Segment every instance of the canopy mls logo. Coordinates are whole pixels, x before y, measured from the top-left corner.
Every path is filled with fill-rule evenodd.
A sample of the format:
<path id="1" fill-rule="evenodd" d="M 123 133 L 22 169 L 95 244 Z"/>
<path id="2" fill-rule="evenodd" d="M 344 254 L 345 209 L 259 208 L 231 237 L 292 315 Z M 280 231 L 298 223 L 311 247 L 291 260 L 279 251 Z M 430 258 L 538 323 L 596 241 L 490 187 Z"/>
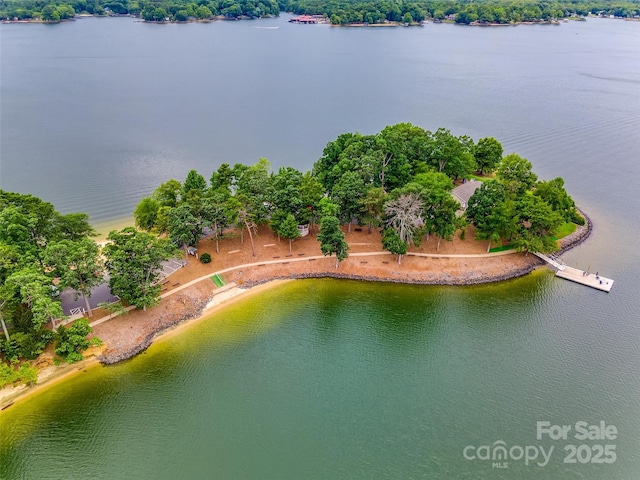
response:
<path id="1" fill-rule="evenodd" d="M 572 425 L 555 425 L 548 421 L 537 421 L 536 426 L 536 439 L 554 442 L 565 441 L 569 443 L 558 445 L 558 450 L 564 452 L 563 464 L 611 464 L 617 460 L 616 445 L 604 442 L 611 442 L 617 439 L 618 431 L 614 425 L 607 425 L 603 420 L 596 424 L 590 424 L 585 421 L 579 421 Z M 497 440 L 493 444 L 476 446 L 470 445 L 463 448 L 463 455 L 466 460 L 473 461 L 491 462 L 492 468 L 509 468 L 509 462 L 522 462 L 527 466 L 532 465 L 543 467 L 549 464 L 556 445 L 551 445 L 547 447 L 540 445 L 514 445 L 509 447 L 505 441 Z"/>
<path id="2" fill-rule="evenodd" d="M 540 467 L 546 466 L 549 462 L 555 446 L 550 447 L 546 451 L 544 446 L 530 445 L 522 446 L 518 445 L 514 445 L 509 448 L 503 440 L 497 440 L 491 445 L 484 445 L 478 446 L 468 445 L 463 450 L 463 455 L 466 460 L 474 461 L 476 460 L 492 462 L 492 468 L 508 468 L 509 461 L 524 461 L 525 465 L 534 464 Z"/>

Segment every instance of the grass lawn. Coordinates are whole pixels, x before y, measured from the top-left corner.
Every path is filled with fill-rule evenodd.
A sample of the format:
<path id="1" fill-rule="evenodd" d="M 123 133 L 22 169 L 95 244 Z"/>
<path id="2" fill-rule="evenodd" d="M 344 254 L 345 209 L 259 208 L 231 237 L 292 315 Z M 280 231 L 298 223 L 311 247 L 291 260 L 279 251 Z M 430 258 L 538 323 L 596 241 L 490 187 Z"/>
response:
<path id="1" fill-rule="evenodd" d="M 489 251 L 489 253 L 501 252 L 502 251 L 509 250 L 513 248 L 513 246 L 509 244 L 505 245 L 492 248 Z"/>
<path id="2" fill-rule="evenodd" d="M 480 176 L 476 175 L 471 175 L 471 178 L 475 180 L 483 182 L 490 179 L 489 177 Z"/>
<path id="3" fill-rule="evenodd" d="M 559 229 L 556 236 L 556 240 L 559 239 L 563 238 L 569 235 L 575 231 L 577 227 L 577 225 L 571 222 L 567 222 L 562 225 Z"/>
<path id="4" fill-rule="evenodd" d="M 481 175 L 472 174 L 471 177 L 472 178 L 478 181 L 484 182 L 485 181 L 495 179 L 495 173 L 490 173 L 492 174 L 485 174 L 481 176 Z"/>

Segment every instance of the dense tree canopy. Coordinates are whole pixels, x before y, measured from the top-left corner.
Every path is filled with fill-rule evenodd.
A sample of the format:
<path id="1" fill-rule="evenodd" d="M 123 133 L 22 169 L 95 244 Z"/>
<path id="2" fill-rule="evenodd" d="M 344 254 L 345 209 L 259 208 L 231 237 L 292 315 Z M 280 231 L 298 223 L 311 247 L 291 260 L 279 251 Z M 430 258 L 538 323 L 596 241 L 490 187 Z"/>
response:
<path id="1" fill-rule="evenodd" d="M 185 263 L 189 264 L 188 251 L 188 247 L 197 245 L 202 233 L 202 218 L 193 214 L 193 209 L 190 204 L 185 202 L 169 211 L 167 229 L 169 235 L 171 239 L 175 244 L 184 248 L 185 256 Z"/>
<path id="2" fill-rule="evenodd" d="M 148 233 L 139 231 L 132 227 L 128 227 L 118 232 L 113 230 L 108 237 L 109 243 L 105 246 L 106 266 L 110 273 L 109 285 L 112 293 L 138 308 L 144 309 L 158 303 L 160 294 L 160 286 L 158 282 L 162 269 L 161 262 L 170 258 L 175 254 L 175 248 L 169 240 L 158 238 Z"/>
<path id="3" fill-rule="evenodd" d="M 50 322 L 54 326 L 57 319 L 64 318 L 58 294 L 63 288 L 70 287 L 80 294 L 89 293 L 91 287 L 102 280 L 93 276 L 100 270 L 100 261 L 97 257 L 97 245 L 88 237 L 95 233 L 88 222 L 88 217 L 85 213 L 59 214 L 51 204 L 31 195 L 0 191 L 0 320 L 3 336 L 0 342 L 0 351 L 5 359 L 32 359 L 38 356 L 53 338 L 53 332 L 45 326 Z"/>
<path id="4" fill-rule="evenodd" d="M 333 24 L 402 22 L 407 23 L 411 21 L 418 22 L 427 19 L 438 21 L 447 20 L 462 24 L 479 23 L 509 23 L 545 21 L 573 16 L 585 16 L 591 13 L 628 18 L 640 14 L 640 6 L 637 1 L 609 2 L 605 0 L 596 1 L 588 0 L 558 1 L 545 0 L 540 2 L 517 0 L 481 0 L 461 1 L 425 0 L 401 2 L 380 0 L 366 1 L 334 0 L 288 0 L 283 5 L 283 10 L 290 11 L 299 14 L 318 14 L 327 16 Z"/>
<path id="5" fill-rule="evenodd" d="M 103 277 L 103 262 L 96 242 L 88 238 L 84 238 L 78 241 L 65 240 L 47 245 L 45 253 L 45 264 L 50 268 L 53 275 L 61 279 L 58 288 L 71 288 L 78 295 L 82 295 L 88 314 L 92 317 L 92 310 L 89 303 L 92 289 L 104 282 Z"/>
<path id="6" fill-rule="evenodd" d="M 556 250 L 557 248 L 554 234 L 563 222 L 561 215 L 557 212 L 546 202 L 538 196 L 531 194 L 531 192 L 527 192 L 515 201 L 516 215 L 513 219 L 515 222 L 515 227 L 511 237 L 511 244 L 521 250 L 536 252 L 544 252 Z"/>
<path id="7" fill-rule="evenodd" d="M 557 249 L 555 235 L 560 226 L 566 222 L 584 223 L 584 219 L 579 215 L 573 201 L 564 188 L 564 182 L 560 177 L 549 181 L 536 182 L 537 176 L 532 170 L 532 166 L 529 161 L 515 154 L 510 154 L 503 158 L 497 169 L 497 180 L 484 182 L 470 198 L 466 216 L 476 226 L 476 238 L 489 240 L 488 251 L 492 242 L 497 242 L 501 238 L 507 238 L 512 246 L 521 250 L 547 252 Z"/>
<path id="8" fill-rule="evenodd" d="M 473 151 L 477 167 L 480 173 L 491 173 L 501 161 L 503 154 L 503 146 L 495 138 L 491 137 L 481 138 L 475 146 Z"/>
<path id="9" fill-rule="evenodd" d="M 229 18 L 254 18 L 279 15 L 280 5 L 274 0 L 200 0 L 196 2 L 189 0 L 163 0 L 159 1 L 143 0 L 70 0 L 65 2 L 42 0 L 5 0 L 0 3 L 0 19 L 11 19 L 16 18 L 20 20 L 35 18 L 53 22 L 71 18 L 76 14 L 83 13 L 98 15 L 126 14 L 137 15 L 147 21 L 159 22 L 170 21 L 208 20 L 216 16 L 221 16 Z"/>
<path id="10" fill-rule="evenodd" d="M 301 223 L 306 219 L 304 200 L 302 193 L 303 174 L 299 171 L 291 167 L 282 167 L 276 174 L 272 176 L 272 195 L 270 201 L 273 209 L 283 211 L 291 215 Z"/>
<path id="11" fill-rule="evenodd" d="M 501 238 L 510 234 L 511 220 L 513 214 L 511 205 L 507 203 L 507 197 L 504 185 L 497 181 L 493 180 L 482 183 L 469 200 L 469 205 L 466 213 L 467 217 L 475 226 L 477 230 L 476 238 L 489 240 L 487 251 L 489 251 L 492 242 L 495 243 Z"/>
<path id="12" fill-rule="evenodd" d="M 152 197 L 144 197 L 138 204 L 134 212 L 134 217 L 136 226 L 144 230 L 149 231 L 154 227 L 157 221 L 160 208 L 160 203 Z"/>
<path id="13" fill-rule="evenodd" d="M 530 161 L 514 153 L 511 153 L 503 158 L 496 170 L 497 177 L 502 181 L 508 194 L 515 195 L 520 195 L 533 187 L 537 180 L 537 176 L 533 171 L 533 166 Z"/>
<path id="14" fill-rule="evenodd" d="M 569 196 L 564 188 L 564 181 L 561 176 L 549 181 L 540 181 L 535 184 L 534 194 L 541 198 L 550 205 L 550 207 L 562 217 L 565 222 L 572 222 L 580 224 L 584 224 L 584 219 L 579 215 L 573 199 Z"/>
<path id="15" fill-rule="evenodd" d="M 382 247 L 401 256 L 411 247 L 436 235 L 438 242 L 452 240 L 454 233 L 472 223 L 477 238 L 489 241 L 488 249 L 502 238 L 521 251 L 549 251 L 556 248 L 555 235 L 564 222 L 584 223 L 561 178 L 539 182 L 530 161 L 513 153 L 502 158 L 501 142 L 490 137 L 477 141 L 441 128 L 432 133 L 409 123 L 388 126 L 376 134 L 345 133 L 328 143 L 311 172 L 303 173 L 289 166 L 272 173 L 269 161 L 263 158 L 251 166 L 221 164 L 208 178 L 192 169 L 182 181 L 170 179 L 140 201 L 134 214 L 139 231 L 132 227 L 109 234 L 109 243 L 101 252 L 90 236 L 94 234 L 85 213 L 59 214 L 52 205 L 33 196 L 0 191 L 0 321 L 4 336 L 0 348 L 5 358 L 35 358 L 54 336 L 46 325 L 63 316 L 58 295 L 60 289 L 70 288 L 87 299 L 93 287 L 101 282 L 103 267 L 109 272 L 111 292 L 139 308 L 148 308 L 159 300 L 161 262 L 179 253 L 175 246 L 189 247 L 197 245 L 204 233 L 211 234 L 217 245 L 227 235 L 248 234 L 255 257 L 254 239 L 258 225 L 268 225 L 281 237 L 291 241 L 300 236 L 301 226 L 320 221 L 320 231 L 317 237 L 324 255 L 336 255 L 336 266 L 347 257 L 349 248 L 341 225 L 354 223 L 382 229 Z M 455 184 L 471 177 L 474 171 L 483 172 L 483 182 L 470 199 L 465 213 L 450 193 Z"/>
<path id="16" fill-rule="evenodd" d="M 168 233 L 179 244 L 196 244 L 204 225 L 212 229 L 217 246 L 226 229 L 237 226 L 243 239 L 246 233 L 253 244 L 256 225 L 267 224 L 282 238 L 295 238 L 294 226 L 318 220 L 319 215 L 335 217 L 350 230 L 353 223 L 375 227 L 383 225 L 397 234 L 401 242 L 417 244 L 435 234 L 438 242 L 451 240 L 457 230 L 463 231 L 468 219 L 476 228 L 477 238 L 489 240 L 489 246 L 504 237 L 522 249 L 553 248 L 551 240 L 559 217 L 564 221 L 581 222 L 581 218 L 564 188 L 562 178 L 539 183 L 531 162 L 513 153 L 502 158 L 502 146 L 496 138 L 486 137 L 477 142 L 465 135 L 456 135 L 442 127 L 432 133 L 407 122 L 385 127 L 377 134 L 344 133 L 328 143 L 312 171 L 304 173 L 288 166 L 271 173 L 269 160 L 262 159 L 252 166 L 223 164 L 211 174 L 210 186 L 198 172 L 191 171 L 183 183 L 173 180 L 161 185 L 148 199 L 143 199 L 136 210 L 137 223 L 158 233 Z M 460 205 L 450 194 L 456 180 L 470 178 L 474 172 L 488 173 L 494 170 L 495 178 L 482 186 L 474 197 L 466 216 L 460 216 Z M 395 208 L 399 199 L 415 198 L 422 207 L 411 214 L 413 225 L 408 236 L 402 222 L 396 224 L 408 211 L 405 207 Z M 547 226 L 533 221 L 545 205 L 557 214 Z M 395 236 L 387 232 L 385 241 L 397 251 L 402 248 Z M 546 237 L 542 242 L 532 241 L 539 236 Z M 524 199 L 533 194 L 537 199 Z"/>

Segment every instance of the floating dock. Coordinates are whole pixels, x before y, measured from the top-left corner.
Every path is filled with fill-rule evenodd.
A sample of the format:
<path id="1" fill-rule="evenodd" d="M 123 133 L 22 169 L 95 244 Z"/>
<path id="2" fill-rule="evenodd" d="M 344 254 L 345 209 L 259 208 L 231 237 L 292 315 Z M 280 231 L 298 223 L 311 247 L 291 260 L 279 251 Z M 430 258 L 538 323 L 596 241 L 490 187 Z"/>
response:
<path id="1" fill-rule="evenodd" d="M 613 280 L 596 274 L 584 272 L 578 269 L 566 266 L 561 270 L 557 270 L 556 276 L 597 289 L 608 292 L 610 291 L 614 282 Z"/>
<path id="2" fill-rule="evenodd" d="M 564 264 L 557 259 L 550 258 L 543 254 L 539 253 L 533 253 L 556 269 L 556 276 L 562 278 L 606 292 L 610 291 L 614 282 L 614 280 L 596 274 L 585 272 L 576 268 L 570 267 Z"/>

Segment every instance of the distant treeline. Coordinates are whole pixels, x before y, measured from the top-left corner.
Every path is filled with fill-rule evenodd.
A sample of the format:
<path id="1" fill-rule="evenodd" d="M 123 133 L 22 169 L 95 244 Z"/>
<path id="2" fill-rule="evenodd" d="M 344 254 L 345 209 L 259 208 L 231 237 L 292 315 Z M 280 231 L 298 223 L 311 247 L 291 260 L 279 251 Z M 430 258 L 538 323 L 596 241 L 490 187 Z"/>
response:
<path id="1" fill-rule="evenodd" d="M 448 20 L 463 24 L 476 22 L 489 24 L 493 23 L 506 24 L 527 21 L 531 23 L 575 16 L 583 17 L 592 14 L 613 15 L 617 17 L 631 18 L 640 15 L 640 2 L 636 0 L 624 2 L 580 0 L 566 1 L 542 1 L 538 2 L 511 0 L 459 0 L 387 1 L 383 0 L 365 1 L 333 0 L 288 0 L 285 10 L 300 14 L 321 14 L 329 18 L 332 24 L 342 24 L 363 23 L 376 24 L 390 22 L 420 22 L 426 19 L 438 21 Z"/>
<path id="2" fill-rule="evenodd" d="M 23 20 L 40 18 L 45 21 L 57 21 L 71 18 L 76 14 L 85 13 L 97 15 L 127 14 L 139 16 L 145 20 L 158 22 L 173 21 L 205 20 L 220 16 L 232 19 L 277 16 L 280 11 L 326 16 L 333 24 L 349 24 L 360 23 L 377 24 L 391 22 L 412 23 L 430 19 L 437 21 L 454 21 L 461 24 L 480 23 L 490 24 L 494 23 L 503 24 L 523 22 L 536 22 L 592 14 L 629 18 L 640 16 L 640 0 L 617 1 L 603 0 L 530 1 L 508 0 L 422 0 L 413 1 L 391 0 L 356 1 L 344 0 L 199 0 L 82 0 L 61 1 L 41 0 L 0 0 L 0 19 Z"/>
<path id="3" fill-rule="evenodd" d="M 157 1 L 141 0 L 80 0 L 62 1 L 40 0 L 0 0 L 0 19 L 12 19 L 25 20 L 39 18 L 45 21 L 57 21 L 71 18 L 76 14 L 86 13 L 96 15 L 136 15 L 148 21 L 187 21 L 191 19 L 205 20 L 220 16 L 231 18 L 256 18 L 279 15 L 282 7 L 276 0 L 200 0 L 196 1 L 184 0 L 161 0 Z"/>

